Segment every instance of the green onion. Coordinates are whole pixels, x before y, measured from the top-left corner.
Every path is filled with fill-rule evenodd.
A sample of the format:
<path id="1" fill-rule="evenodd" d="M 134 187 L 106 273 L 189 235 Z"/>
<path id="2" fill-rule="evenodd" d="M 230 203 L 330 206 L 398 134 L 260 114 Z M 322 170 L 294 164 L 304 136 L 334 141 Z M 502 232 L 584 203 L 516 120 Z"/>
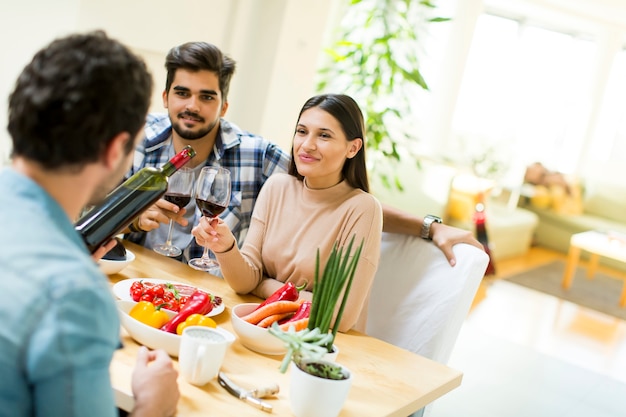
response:
<path id="1" fill-rule="evenodd" d="M 343 289 L 343 296 L 332 330 L 332 340 L 328 343 L 327 348 L 330 353 L 342 317 L 363 246 L 363 240 L 352 257 L 350 256 L 354 242 L 355 236 L 352 237 L 344 254 L 344 247 L 339 247 L 337 241 L 333 246 L 330 256 L 320 278 L 320 258 L 319 249 L 317 250 L 315 274 L 311 310 L 308 325 L 308 329 L 312 330 L 317 328 L 323 333 L 328 333 L 331 328 L 331 323 L 336 306 Z"/>

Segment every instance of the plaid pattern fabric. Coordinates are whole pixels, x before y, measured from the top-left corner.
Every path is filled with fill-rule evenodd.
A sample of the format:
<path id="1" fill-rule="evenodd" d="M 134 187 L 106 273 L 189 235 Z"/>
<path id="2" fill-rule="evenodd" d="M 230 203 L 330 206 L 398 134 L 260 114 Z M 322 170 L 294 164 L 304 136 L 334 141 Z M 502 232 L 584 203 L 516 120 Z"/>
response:
<path id="1" fill-rule="evenodd" d="M 205 163 L 205 166 L 222 166 L 231 172 L 232 189 L 230 205 L 220 216 L 230 227 L 240 246 L 242 245 L 249 227 L 252 213 L 257 196 L 262 186 L 269 176 L 276 172 L 287 172 L 290 156 L 278 146 L 261 137 L 242 130 L 233 124 L 223 119 L 220 122 L 220 128 L 213 151 Z M 167 114 L 149 114 L 146 122 L 145 139 L 136 147 L 133 166 L 127 177 L 147 166 L 160 167 L 169 160 L 168 148 L 171 143 L 171 124 Z M 203 248 L 197 245 L 193 238 L 183 257 L 188 259 L 201 256 Z M 144 233 L 130 233 L 129 239 L 137 243 L 143 243 Z M 202 216 L 196 207 L 196 221 Z"/>

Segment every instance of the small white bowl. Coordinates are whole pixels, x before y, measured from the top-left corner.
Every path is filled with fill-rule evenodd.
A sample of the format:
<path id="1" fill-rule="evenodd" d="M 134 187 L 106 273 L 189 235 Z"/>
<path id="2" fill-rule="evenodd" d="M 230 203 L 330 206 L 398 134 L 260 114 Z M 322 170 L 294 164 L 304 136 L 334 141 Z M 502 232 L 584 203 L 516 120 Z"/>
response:
<path id="1" fill-rule="evenodd" d="M 251 324 L 240 318 L 251 312 L 260 304 L 258 303 L 244 303 L 236 305 L 232 308 L 231 321 L 234 330 L 242 344 L 249 349 L 256 352 L 269 355 L 281 355 L 285 354 L 287 350 L 283 341 L 269 333 L 268 329 Z"/>
<path id="2" fill-rule="evenodd" d="M 118 300 L 117 305 L 120 312 L 120 317 L 122 325 L 133 339 L 139 343 L 152 349 L 163 349 L 171 356 L 178 358 L 181 336 L 158 329 L 147 325 L 133 318 L 128 313 L 137 302 L 132 301 Z M 235 341 L 235 336 L 231 333 L 219 327 L 215 328 L 230 342 Z M 170 311 L 164 310 L 172 319 L 177 313 Z"/>
<path id="3" fill-rule="evenodd" d="M 135 255 L 130 250 L 126 249 L 126 258 L 123 260 L 116 260 L 100 259 L 98 262 L 99 267 L 104 274 L 109 275 L 115 274 L 119 272 L 135 260 Z"/>

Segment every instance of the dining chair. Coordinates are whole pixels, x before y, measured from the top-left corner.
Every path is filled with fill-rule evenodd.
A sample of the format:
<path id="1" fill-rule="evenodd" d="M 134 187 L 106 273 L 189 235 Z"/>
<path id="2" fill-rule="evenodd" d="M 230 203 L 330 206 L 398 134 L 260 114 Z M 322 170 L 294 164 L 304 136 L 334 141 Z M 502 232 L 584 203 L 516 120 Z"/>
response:
<path id="1" fill-rule="evenodd" d="M 457 263 L 454 267 L 450 266 L 442 251 L 430 242 L 414 236 L 388 233 L 383 233 L 379 266 L 372 286 L 365 331 L 370 335 L 443 364 L 447 364 L 464 320 L 467 315 L 485 272 L 489 259 L 485 252 L 469 244 L 457 244 L 453 248 Z M 412 415 L 414 416 L 428 415 L 430 405 Z"/>

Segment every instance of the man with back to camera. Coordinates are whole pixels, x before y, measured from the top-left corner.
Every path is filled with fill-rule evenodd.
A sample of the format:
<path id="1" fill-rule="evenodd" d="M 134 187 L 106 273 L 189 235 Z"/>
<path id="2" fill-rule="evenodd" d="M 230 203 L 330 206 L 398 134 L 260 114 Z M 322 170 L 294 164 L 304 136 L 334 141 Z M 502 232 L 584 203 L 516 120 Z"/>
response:
<path id="1" fill-rule="evenodd" d="M 2 379 L 0 383 L 0 416 L 70 416 L 113 417 L 118 416 L 109 374 L 110 361 L 119 344 L 120 321 L 108 280 L 100 271 L 73 225 L 84 206 L 97 203 L 120 181 L 132 162 L 132 153 L 144 123 L 151 96 L 152 79 L 143 61 L 118 42 L 109 38 L 102 31 L 59 38 L 38 52 L 22 72 L 9 99 L 8 130 L 12 138 L 12 166 L 0 170 L 0 194 L 5 201 L 0 207 L 0 229 L 3 233 L 0 249 L 0 277 L 6 296 L 0 308 L 0 340 Z M 171 416 L 175 414 L 178 397 L 177 374 L 168 355 L 163 350 L 149 351 L 143 346 L 139 351 L 131 385 L 135 400 L 134 416 Z"/>
<path id="2" fill-rule="evenodd" d="M 287 171 L 290 156 L 276 145 L 259 136 L 246 132 L 224 118 L 228 108 L 227 98 L 230 82 L 235 70 L 235 62 L 223 53 L 214 45 L 204 42 L 190 42 L 171 48 L 164 61 L 167 72 L 165 89 L 162 95 L 167 114 L 149 114 L 147 121 L 144 139 L 136 149 L 133 167 L 127 177 L 145 166 L 160 166 L 186 145 L 191 145 L 198 154 L 188 165 L 198 171 L 205 165 L 222 166 L 230 170 L 232 177 L 232 202 L 220 217 L 226 222 L 235 236 L 239 245 L 243 243 L 249 226 L 253 207 L 260 189 L 267 178 L 274 173 Z M 179 210 L 176 205 L 161 198 L 157 203 L 137 217 L 131 225 L 129 239 L 150 248 L 165 242 L 168 230 L 159 224 L 169 224 L 170 217 L 175 220 L 173 244 L 184 250 L 183 260 L 202 256 L 202 249 L 192 238 L 191 229 L 199 220 L 201 215 L 193 200 L 183 209 Z M 452 249 L 454 244 L 464 242 L 483 249 L 471 232 L 442 224 L 439 219 L 429 215 L 422 219 L 383 204 L 383 231 L 414 235 L 429 239 L 442 250 L 452 266 L 456 262 Z"/>

